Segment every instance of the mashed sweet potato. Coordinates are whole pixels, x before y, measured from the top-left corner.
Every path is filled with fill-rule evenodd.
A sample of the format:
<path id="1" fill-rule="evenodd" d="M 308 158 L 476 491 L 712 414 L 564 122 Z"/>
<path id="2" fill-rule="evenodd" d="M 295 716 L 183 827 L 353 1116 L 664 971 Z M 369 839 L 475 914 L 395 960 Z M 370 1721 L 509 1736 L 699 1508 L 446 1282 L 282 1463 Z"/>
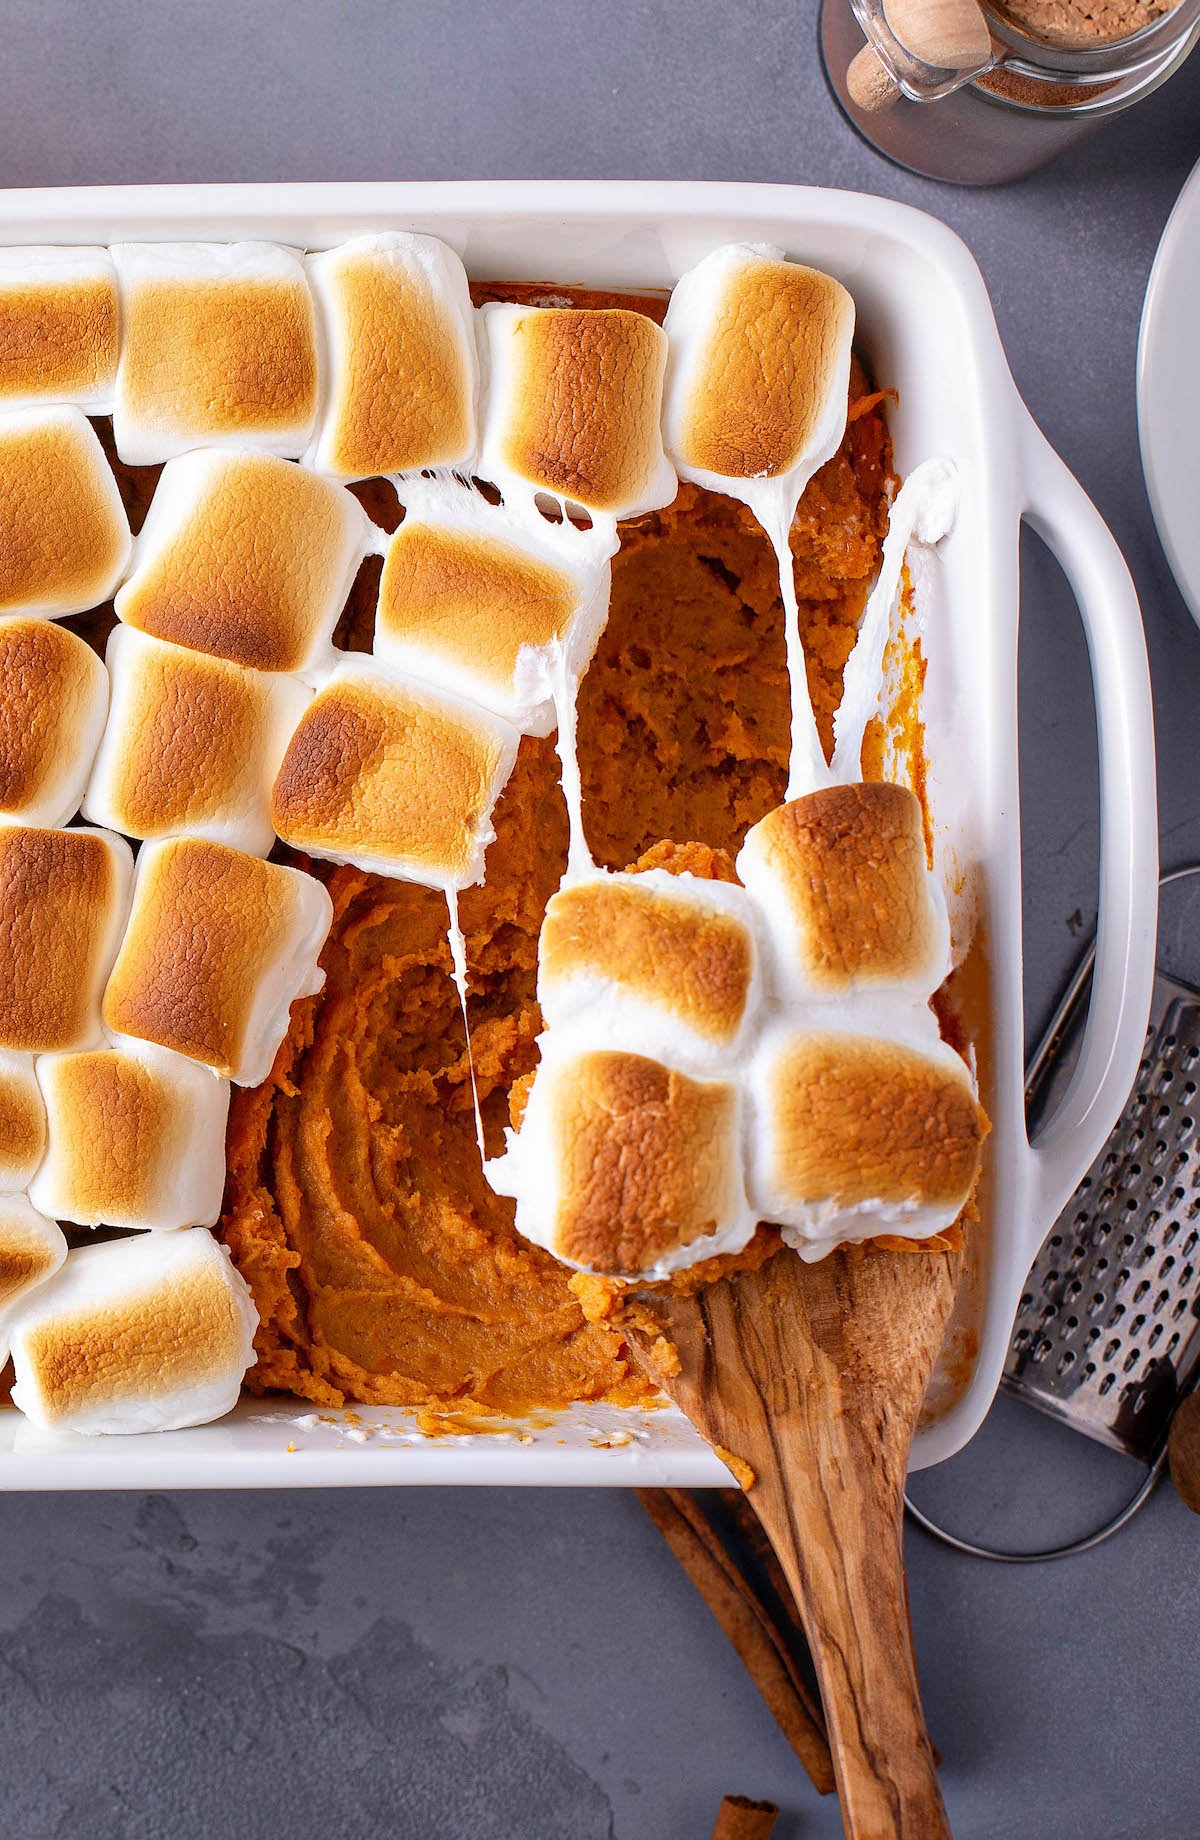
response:
<path id="1" fill-rule="evenodd" d="M 588 1321 L 564 1267 L 514 1235 L 511 1206 L 484 1183 L 475 1142 L 464 1034 L 449 963 L 442 896 L 346 868 L 313 867 L 327 879 L 337 915 L 324 956 L 326 990 L 297 1006 L 270 1080 L 259 1090 L 235 1093 L 228 1140 L 229 1178 L 221 1232 L 254 1292 L 262 1321 L 249 1385 L 331 1405 L 351 1401 L 517 1411 L 594 1398 L 637 1400 L 649 1390 L 626 1359 L 620 1329 L 598 1312 Z M 622 868 L 667 838 L 735 851 L 747 829 L 783 796 L 789 700 L 773 552 L 750 515 L 732 502 L 685 485 L 672 507 L 624 527 L 614 570 L 610 620 L 581 691 L 579 737 L 588 839 L 599 863 Z M 485 885 L 463 895 L 476 1069 L 489 1151 L 500 1149 L 510 1087 L 534 1067 L 536 946 L 542 913 L 565 865 L 566 825 L 553 742 L 526 740 L 497 814 Z M 890 457 L 882 404 L 856 366 L 851 395 L 858 407 L 842 449 L 805 493 L 792 538 L 811 689 L 827 748 L 844 666 L 885 529 Z M 369 645 L 369 578 L 343 624 L 342 643 Z"/>

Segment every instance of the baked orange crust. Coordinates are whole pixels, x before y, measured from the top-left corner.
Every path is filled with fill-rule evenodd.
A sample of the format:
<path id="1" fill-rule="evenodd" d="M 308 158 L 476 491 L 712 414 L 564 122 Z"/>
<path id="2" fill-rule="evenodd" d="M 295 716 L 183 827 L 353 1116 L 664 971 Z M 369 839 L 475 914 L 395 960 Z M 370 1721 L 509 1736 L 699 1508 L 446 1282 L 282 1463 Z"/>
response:
<path id="1" fill-rule="evenodd" d="M 418 887 L 320 865 L 335 903 L 334 926 L 323 956 L 327 989 L 294 1007 L 292 1028 L 265 1086 L 232 1095 L 224 1237 L 252 1288 L 261 1319 L 249 1388 L 293 1393 L 323 1406 L 355 1401 L 517 1412 L 582 1399 L 647 1400 L 652 1392 L 626 1355 L 619 1310 L 591 1319 L 569 1271 L 512 1231 L 512 1204 L 492 1194 L 478 1169 L 462 1023 L 450 971 L 443 897 Z M 769 545 L 744 507 L 685 485 L 670 508 L 625 526 L 614 565 L 611 615 L 580 695 L 580 748 L 589 844 L 605 867 L 682 867 L 735 880 L 728 854 L 784 793 L 788 747 L 788 690 L 776 565 Z M 552 739 L 525 741 L 496 813 L 485 884 L 462 894 L 476 1068 L 489 1155 L 502 1149 L 511 1089 L 534 1069 L 541 1021 L 535 998 L 538 929 L 565 864 L 567 830 Z M 792 536 L 811 690 L 827 748 L 845 661 L 878 559 L 890 473 L 886 425 L 878 403 L 853 422 L 840 452 L 809 485 Z M 360 649 L 370 642 L 370 606 L 356 595 L 338 641 Z M 757 1264 L 779 1247 L 778 1235 L 761 1227 L 737 1263 Z M 477 291 L 477 297 L 531 297 L 537 290 Z M 580 296 L 586 304 L 613 305 L 613 296 Z M 867 760 L 880 773 L 878 743 Z M 868 387 L 856 367 L 854 393 Z"/>

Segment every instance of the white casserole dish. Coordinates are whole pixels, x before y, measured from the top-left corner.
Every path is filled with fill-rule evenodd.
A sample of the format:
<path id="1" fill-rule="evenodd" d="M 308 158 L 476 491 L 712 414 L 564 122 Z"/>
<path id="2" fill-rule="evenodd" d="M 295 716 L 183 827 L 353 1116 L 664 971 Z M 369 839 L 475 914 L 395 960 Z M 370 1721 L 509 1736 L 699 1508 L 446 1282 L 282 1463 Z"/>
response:
<path id="1" fill-rule="evenodd" d="M 982 278 L 965 246 L 934 218 L 877 198 L 815 189 L 741 185 L 504 183 L 199 186 L 0 192 L 0 244 L 260 237 L 320 248 L 358 231 L 404 226 L 437 234 L 460 251 L 473 278 L 567 281 L 616 288 L 664 288 L 717 242 L 766 241 L 841 278 L 857 300 L 860 345 L 880 382 L 902 393 L 891 422 L 900 474 L 936 453 L 955 459 L 963 482 L 960 518 L 921 590 L 930 662 L 926 706 L 932 811 L 942 860 L 974 890 L 988 954 L 990 1035 L 979 1071 L 992 1126 L 970 1271 L 946 1366 L 914 1450 L 915 1468 L 946 1458 L 967 1440 L 986 1413 L 1000 1374 L 1022 1281 L 1044 1234 L 1113 1125 L 1135 1075 L 1148 1011 L 1154 952 L 1157 852 L 1151 699 L 1143 633 L 1133 584 L 1106 526 L 1030 420 L 1008 372 Z M 422 1439 L 400 1410 L 323 1415 L 309 1423 L 299 1403 L 246 1400 L 228 1420 L 186 1432 L 108 1440 L 48 1439 L 12 1413 L 0 1413 L 0 1488 L 153 1488 L 428 1483 L 706 1486 L 728 1481 L 726 1469 L 674 1411 L 639 1413 L 585 1407 L 495 1436 Z M 1075 589 L 1086 631 L 1096 689 L 1102 783 L 1099 948 L 1089 1030 L 1067 1100 L 1035 1146 L 1025 1136 L 1017 725 L 1018 532 L 1023 517 L 1048 541 Z"/>

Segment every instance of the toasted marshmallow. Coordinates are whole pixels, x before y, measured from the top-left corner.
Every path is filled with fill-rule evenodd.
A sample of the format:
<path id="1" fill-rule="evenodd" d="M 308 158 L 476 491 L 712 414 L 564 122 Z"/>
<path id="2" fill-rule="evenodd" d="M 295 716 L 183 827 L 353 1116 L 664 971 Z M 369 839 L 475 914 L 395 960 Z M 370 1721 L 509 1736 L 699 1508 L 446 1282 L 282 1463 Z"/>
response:
<path id="1" fill-rule="evenodd" d="M 114 1045 L 73 1053 L 40 1056 L 35 1066 L 47 1113 L 48 1151 L 29 1189 L 31 1202 L 45 1214 L 86 1227 L 105 1226 L 144 1230 L 173 1230 L 192 1225 L 211 1225 L 219 1218 L 225 1178 L 225 1131 L 229 1102 L 229 1084 L 180 1056 L 140 1041 L 119 1041 Z"/>
<path id="2" fill-rule="evenodd" d="M 670 345 L 664 419 L 667 448 L 681 476 L 712 490 L 743 498 L 766 525 L 760 506 L 777 499 L 788 502 L 788 522 L 809 477 L 837 451 L 845 430 L 854 317 L 853 299 L 833 277 L 782 259 L 781 252 L 764 245 L 729 244 L 715 250 L 678 280 L 663 323 Z"/>
<path id="3" fill-rule="evenodd" d="M 607 619 L 612 543 L 599 532 L 579 532 L 568 521 L 554 527 L 539 516 L 521 518 L 463 486 L 420 481 L 405 486 L 406 517 L 388 543 L 381 579 L 373 654 L 397 670 L 473 700 L 505 717 L 526 733 L 545 735 L 555 726 L 552 674 L 558 667 L 572 683 L 585 672 Z"/>
<path id="4" fill-rule="evenodd" d="M 749 1071 L 748 1187 L 758 1216 L 781 1227 L 785 1240 L 807 1259 L 817 1259 L 837 1245 L 891 1233 L 921 1239 L 951 1226 L 970 1197 L 977 1177 L 985 1126 L 966 1065 L 938 1036 L 932 1016 L 924 1011 L 884 1040 L 850 1032 L 844 1017 L 799 1028 L 791 1021 L 768 1031 Z"/>
<path id="5" fill-rule="evenodd" d="M 667 342 L 661 328 L 645 315 L 626 309 L 540 308 L 495 302 L 481 309 L 487 372 L 487 412 L 476 470 L 510 498 L 542 494 L 611 518 L 629 518 L 669 504 L 678 490 L 674 470 L 664 454 L 660 425 Z"/>
<path id="6" fill-rule="evenodd" d="M 130 530 L 118 489 L 94 430 L 80 410 L 70 407 L 16 410 L 0 417 L 0 613 L 21 612 L 58 618 L 97 607 L 110 597 L 127 564 L 131 546 Z"/>
<path id="7" fill-rule="evenodd" d="M 302 672 L 326 660 L 331 635 L 368 544 L 371 526 L 351 493 L 303 468 L 271 456 L 218 448 L 177 459 L 164 468 L 136 547 L 132 573 L 115 600 L 122 621 L 160 639 L 263 671 Z"/>
<path id="8" fill-rule="evenodd" d="M 36 1172 L 46 1148 L 46 1123 L 44 1106 L 35 1073 L 34 1056 L 0 1049 L 0 1193 L 6 1194 L 26 1188 Z M 3 1288 L 0 1270 L 0 1293 Z M 1 1293 L 0 1310 L 4 1307 Z"/>
<path id="9" fill-rule="evenodd" d="M 777 807 L 750 830 L 737 860 L 738 873 L 766 917 L 774 946 L 781 988 L 791 997 L 809 1001 L 845 997 L 857 991 L 908 1002 L 926 1002 L 950 971 L 950 938 L 945 899 L 940 883 L 927 867 L 921 808 L 914 794 L 897 784 L 866 783 L 830 787 Z"/>
<path id="10" fill-rule="evenodd" d="M 182 838 L 147 844 L 139 854 L 132 909 L 121 950 L 104 995 L 103 1016 L 107 1029 L 170 1049 L 241 1085 L 256 1085 L 266 1078 L 287 1029 L 292 1002 L 321 989 L 325 976 L 316 963 L 332 922 L 332 901 L 321 882 L 299 870 L 269 863 L 205 839 Z"/>
<path id="11" fill-rule="evenodd" d="M 296 458 L 307 446 L 316 414 L 318 372 L 314 308 L 300 260 L 292 251 L 260 241 L 229 244 L 123 244 L 112 247 L 121 295 L 122 336 L 113 418 L 117 453 L 127 465 L 152 465 L 208 443 L 224 441 Z"/>
<path id="12" fill-rule="evenodd" d="M 192 1231 L 115 1241 L 70 1252 L 62 1269 L 21 1308 L 13 1323 L 13 1352 L 17 1376 L 12 1401 L 36 1424 L 52 1432 L 119 1433 L 177 1429 L 219 1418 L 236 1404 L 245 1370 L 254 1362 L 253 1339 L 258 1320 L 248 1287 L 224 1247 L 209 1232 Z"/>
<path id="13" fill-rule="evenodd" d="M 110 715 L 83 803 L 87 819 L 144 840 L 180 834 L 202 837 L 260 856 L 268 856 L 275 842 L 269 807 L 270 790 L 292 732 L 313 693 L 299 679 L 281 674 L 266 674 L 156 640 L 129 626 L 117 625 L 109 637 L 105 659 L 112 688 Z"/>
<path id="14" fill-rule="evenodd" d="M 42 246 L 0 249 L 0 403 L 5 406 L 74 403 L 94 415 L 110 414 L 118 360 L 118 308 L 115 270 L 107 249 L 83 246 Z"/>
<path id="15" fill-rule="evenodd" d="M 566 883 L 547 905 L 539 946 L 538 999 L 548 1029 L 585 1025 L 590 1036 L 614 1046 L 631 1042 L 648 1055 L 694 1070 L 708 1068 L 738 1051 L 757 1010 L 761 982 L 754 907 L 743 889 L 724 883 L 658 870 L 635 874 L 605 874 Z"/>
<path id="16" fill-rule="evenodd" d="M 23 1194 L 2 1194 L 0 1198 L 0 1367 L 7 1361 L 9 1352 L 9 1320 L 33 1291 L 60 1268 L 67 1255 L 67 1242 L 59 1226 L 36 1211 Z"/>
<path id="17" fill-rule="evenodd" d="M 323 399 L 317 434 L 305 460 L 317 470 L 347 480 L 464 465 L 474 453 L 477 373 L 473 314 L 465 269 L 456 253 L 436 238 L 408 232 L 391 231 L 358 236 L 307 260 L 308 274 L 320 309 L 325 352 Z"/>
<path id="18" fill-rule="evenodd" d="M 60 826 L 76 815 L 104 725 L 108 701 L 108 682 L 98 656 L 84 641 L 65 628 L 33 616 L 13 616 L 0 621 L 0 817 L 40 826 Z"/>
<path id="19" fill-rule="evenodd" d="M 735 1083 L 698 1080 L 660 1062 L 637 1054 L 570 1044 L 551 1033 L 541 1038 L 542 1055 L 519 1132 L 508 1130 L 506 1155 L 486 1163 L 485 1172 L 495 1191 L 516 1198 L 516 1230 L 574 1267 L 632 1279 L 656 1280 L 707 1257 L 742 1249 L 757 1224 L 745 1197 L 741 1150 L 741 1100 Z"/>
<path id="20" fill-rule="evenodd" d="M 128 908 L 133 864 L 128 843 L 106 831 L 0 826 L 0 1048 L 39 1052 L 62 1051 L 90 1046 L 101 1038 L 100 998 L 117 949 Z"/>
<path id="21" fill-rule="evenodd" d="M 284 841 L 315 856 L 349 862 L 373 873 L 457 890 L 482 879 L 486 847 L 493 840 L 492 809 L 513 767 L 519 737 L 509 724 L 474 705 L 390 675 L 376 665 L 339 665 L 305 712 L 291 740 L 271 797 L 275 829 Z"/>

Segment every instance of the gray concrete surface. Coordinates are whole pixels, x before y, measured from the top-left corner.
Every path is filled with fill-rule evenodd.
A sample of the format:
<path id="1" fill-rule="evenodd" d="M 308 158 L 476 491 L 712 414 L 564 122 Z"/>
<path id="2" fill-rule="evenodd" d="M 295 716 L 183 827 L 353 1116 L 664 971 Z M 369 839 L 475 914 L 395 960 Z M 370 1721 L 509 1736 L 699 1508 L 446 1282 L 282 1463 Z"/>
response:
<path id="1" fill-rule="evenodd" d="M 840 1831 L 835 1809 L 812 1794 L 717 1630 L 630 1498 L 614 1493 L 430 1492 L 0 1500 L 0 1840 L 326 1840 L 705 1840 L 721 1794 L 735 1789 L 781 1802 L 780 1840 L 817 1840 Z M 1200 856 L 1200 800 L 1193 719 L 1200 693 L 1200 642 L 1173 587 L 1152 529 L 1137 456 L 1133 385 L 1136 330 L 1145 279 L 1162 223 L 1200 147 L 1200 59 L 1154 101 L 1035 179 L 1002 192 L 964 194 L 903 177 L 854 140 L 828 100 L 816 60 L 813 1 L 567 0 L 154 1 L 7 0 L 0 53 L 0 184 L 284 178 L 669 177 L 822 182 L 887 193 L 939 213 L 964 235 L 985 269 L 1019 386 L 1118 534 L 1143 592 L 1160 727 L 1164 860 Z M 910 1575 L 923 1678 L 958 1840 L 1194 1840 L 1200 1833 L 1194 1674 L 1200 1607 L 1200 1526 L 1165 1489 L 1123 1539 L 1084 1559 L 1035 1569 L 982 1568 L 910 1534 Z M 1039 1027 L 1093 907 L 1097 847 L 1093 742 L 1084 648 L 1062 580 L 1029 543 L 1022 666 L 1030 1035 Z M 1135 1480 L 1127 1464 L 1004 1402 L 970 1450 L 915 1485 L 920 1499 L 967 1530 L 1020 1541 L 1077 1531 Z"/>

